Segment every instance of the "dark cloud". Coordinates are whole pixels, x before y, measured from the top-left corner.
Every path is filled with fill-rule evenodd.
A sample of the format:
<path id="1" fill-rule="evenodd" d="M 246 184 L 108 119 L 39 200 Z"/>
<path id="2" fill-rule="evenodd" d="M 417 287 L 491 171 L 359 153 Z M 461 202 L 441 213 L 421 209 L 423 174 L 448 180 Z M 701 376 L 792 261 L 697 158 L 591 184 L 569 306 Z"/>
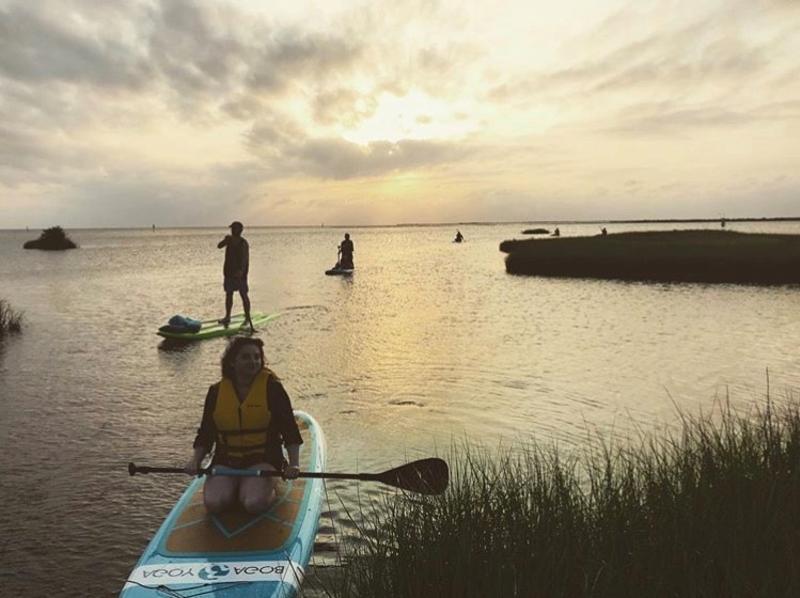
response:
<path id="1" fill-rule="evenodd" d="M 0 77 L 19 83 L 40 84 L 57 81 L 78 86 L 90 84 L 98 91 L 120 89 L 131 91 L 169 89 L 184 113 L 188 103 L 195 111 L 219 107 L 235 113 L 249 101 L 248 96 L 283 93 L 298 79 L 319 85 L 324 78 L 351 68 L 360 56 L 361 49 L 357 40 L 336 35 L 272 29 L 265 22 L 250 19 L 230 6 L 181 0 L 163 0 L 155 3 L 132 2 L 120 3 L 116 11 L 95 11 L 100 5 L 95 2 L 56 2 L 20 4 L 0 10 Z"/>
<path id="2" fill-rule="evenodd" d="M 251 151 L 260 156 L 274 158 L 280 157 L 288 147 L 292 147 L 306 139 L 306 134 L 299 125 L 292 120 L 277 114 L 273 114 L 267 117 L 263 117 L 255 123 L 247 137 L 247 145 Z"/>
<path id="3" fill-rule="evenodd" d="M 325 179 L 344 179 L 375 176 L 412 168 L 429 167 L 458 160 L 474 151 L 467 146 L 458 143 L 421 140 L 403 140 L 396 142 L 381 141 L 360 145 L 343 139 L 319 138 L 310 138 L 304 135 L 299 126 L 289 120 L 277 118 L 264 120 L 254 126 L 248 137 L 248 146 L 269 170 L 272 177 L 290 176 L 300 174 Z"/>
<path id="4" fill-rule="evenodd" d="M 320 79 L 349 70 L 360 57 L 362 49 L 357 41 L 327 34 L 301 34 L 293 35 L 289 32 L 282 32 L 271 43 L 257 49 L 256 58 L 251 66 L 246 82 L 247 86 L 255 91 L 264 91 L 273 92 L 282 90 L 291 79 L 308 77 L 312 81 L 319 83 Z"/>
<path id="5" fill-rule="evenodd" d="M 232 16 L 220 8 L 209 3 L 194 3 L 183 0 L 168 0 L 160 3 L 151 15 L 151 32 L 145 40 L 147 52 L 155 68 L 170 88 L 180 93 L 201 94 L 221 91 L 225 93 L 238 78 L 240 67 L 246 67 L 248 48 L 241 34 L 230 21 Z"/>
<path id="6" fill-rule="evenodd" d="M 113 28 L 103 36 L 90 35 L 61 14 L 51 14 L 36 11 L 33 6 L 0 8 L 0 74 L 13 80 L 35 83 L 41 83 L 55 80 L 90 84 L 102 87 L 135 89 L 141 87 L 152 74 L 152 68 L 143 54 L 134 47 L 123 43 L 113 36 Z"/>
<path id="7" fill-rule="evenodd" d="M 342 179 L 382 175 L 407 169 L 432 166 L 440 163 L 452 161 L 465 155 L 467 150 L 454 143 L 447 143 L 431 141 L 404 140 L 395 143 L 389 142 L 375 142 L 362 146 L 339 139 L 323 139 L 309 141 L 290 150 L 287 156 L 302 172 L 322 178 Z"/>

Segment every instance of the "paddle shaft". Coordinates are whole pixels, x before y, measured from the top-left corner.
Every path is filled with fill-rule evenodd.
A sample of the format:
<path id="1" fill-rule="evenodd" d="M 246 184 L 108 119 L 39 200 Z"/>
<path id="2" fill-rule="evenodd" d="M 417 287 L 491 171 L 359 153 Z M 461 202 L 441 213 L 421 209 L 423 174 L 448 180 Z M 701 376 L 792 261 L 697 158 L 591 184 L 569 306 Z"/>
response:
<path id="1" fill-rule="evenodd" d="M 441 494 L 448 485 L 449 473 L 447 462 L 437 458 L 426 458 L 380 473 L 342 473 L 320 472 L 299 472 L 298 478 L 344 479 L 366 481 L 376 481 L 409 491 L 426 494 Z M 275 470 L 245 469 L 237 469 L 221 466 L 208 467 L 197 470 L 197 475 L 222 475 L 244 477 L 283 477 L 283 473 Z M 137 466 L 133 463 L 128 464 L 129 475 L 155 473 L 187 473 L 185 468 Z"/>
<path id="2" fill-rule="evenodd" d="M 198 475 L 224 475 L 240 477 L 282 477 L 282 472 L 274 470 L 248 469 L 235 469 L 219 466 L 198 469 Z M 380 474 L 360 473 L 308 472 L 299 472 L 298 478 L 348 479 L 366 481 L 380 481 Z M 132 470 L 129 465 L 130 475 L 156 473 L 165 473 L 186 474 L 185 469 L 177 467 L 159 467 L 135 466 Z"/>

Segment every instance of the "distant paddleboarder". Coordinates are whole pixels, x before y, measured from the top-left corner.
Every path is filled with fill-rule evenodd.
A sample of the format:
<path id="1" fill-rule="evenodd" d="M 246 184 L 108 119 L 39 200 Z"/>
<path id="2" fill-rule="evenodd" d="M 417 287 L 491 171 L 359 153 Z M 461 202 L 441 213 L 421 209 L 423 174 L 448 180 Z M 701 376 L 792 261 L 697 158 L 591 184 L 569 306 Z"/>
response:
<path id="1" fill-rule="evenodd" d="M 342 242 L 339 246 L 339 250 L 341 255 L 338 267 L 341 269 L 354 269 L 353 256 L 354 250 L 354 246 L 349 234 L 350 233 L 346 233 Z"/>
<path id="2" fill-rule="evenodd" d="M 243 223 L 235 221 L 228 227 L 232 230 L 230 235 L 226 235 L 224 239 L 218 243 L 218 248 L 225 248 L 225 258 L 223 271 L 224 275 L 225 307 L 225 317 L 218 322 L 227 328 L 230 322 L 233 299 L 233 293 L 238 291 L 242 299 L 245 317 L 245 324 L 249 324 L 251 333 L 255 332 L 250 313 L 250 302 L 248 294 L 249 289 L 247 279 L 249 267 L 249 245 L 245 238 L 241 236 L 243 229 Z"/>

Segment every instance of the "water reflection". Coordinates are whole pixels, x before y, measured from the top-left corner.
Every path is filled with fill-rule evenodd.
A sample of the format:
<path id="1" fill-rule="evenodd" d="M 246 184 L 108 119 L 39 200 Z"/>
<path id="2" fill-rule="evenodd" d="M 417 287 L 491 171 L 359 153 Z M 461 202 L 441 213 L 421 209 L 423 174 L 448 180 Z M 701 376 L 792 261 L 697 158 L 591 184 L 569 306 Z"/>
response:
<path id="1" fill-rule="evenodd" d="M 190 351 L 196 348 L 197 344 L 197 341 L 174 339 L 163 339 L 158 345 L 158 350 L 170 353 L 181 353 Z"/>

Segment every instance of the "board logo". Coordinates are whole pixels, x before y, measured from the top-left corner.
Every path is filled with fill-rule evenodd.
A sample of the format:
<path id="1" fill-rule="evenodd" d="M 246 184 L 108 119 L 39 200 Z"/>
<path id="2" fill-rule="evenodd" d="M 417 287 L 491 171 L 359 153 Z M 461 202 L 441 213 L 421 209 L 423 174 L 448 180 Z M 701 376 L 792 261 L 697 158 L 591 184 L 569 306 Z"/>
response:
<path id="1" fill-rule="evenodd" d="M 212 581 L 227 576 L 230 572 L 229 566 L 224 565 L 208 565 L 199 570 L 198 576 L 205 581 Z"/>

